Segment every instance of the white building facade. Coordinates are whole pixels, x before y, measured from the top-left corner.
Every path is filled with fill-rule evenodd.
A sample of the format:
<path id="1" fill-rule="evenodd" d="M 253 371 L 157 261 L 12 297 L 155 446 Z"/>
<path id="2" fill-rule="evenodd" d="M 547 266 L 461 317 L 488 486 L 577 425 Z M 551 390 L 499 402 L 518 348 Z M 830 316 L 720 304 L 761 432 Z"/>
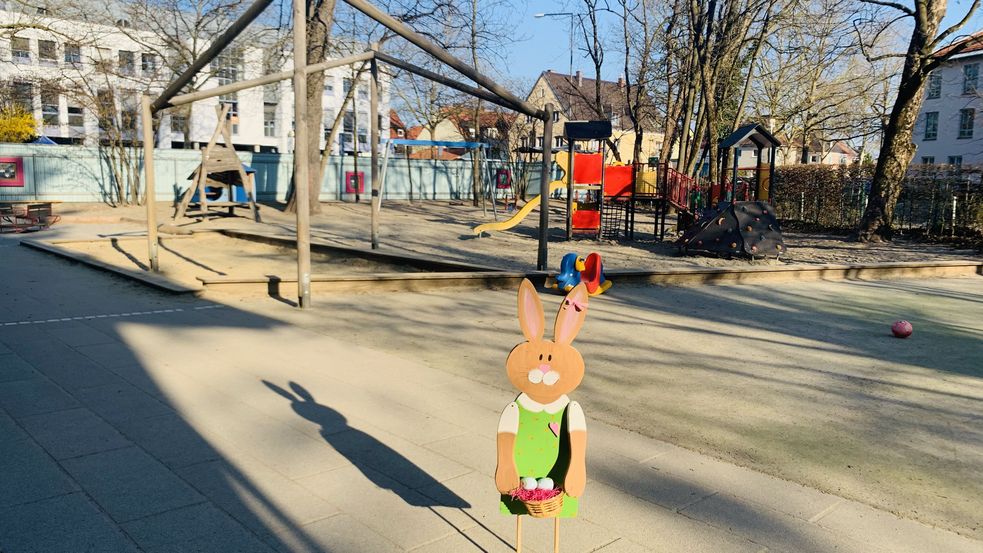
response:
<path id="1" fill-rule="evenodd" d="M 139 100 L 142 93 L 158 94 L 174 76 L 157 54 L 167 48 L 149 32 L 132 28 L 126 21 L 117 21 L 115 26 L 82 21 L 72 21 L 7 9 L 0 0 L 0 26 L 17 30 L 0 36 L 0 90 L 5 97 L 0 99 L 18 104 L 34 114 L 40 133 L 59 143 L 93 145 L 110 139 L 109 125 L 102 120 L 110 105 L 118 119 L 118 138 L 125 142 L 139 139 Z M 232 136 L 236 149 L 272 152 L 293 151 L 293 93 L 290 79 L 280 82 L 194 103 L 189 111 L 165 110 L 158 134 L 158 147 L 168 148 L 200 147 L 208 142 L 216 126 L 216 105 L 230 104 L 230 112 L 238 116 Z M 284 61 L 271 66 L 268 49 L 259 44 L 227 49 L 198 75 L 201 90 L 291 69 L 290 55 L 275 56 Z M 369 151 L 369 87 L 367 71 L 357 84 L 354 100 L 345 112 L 343 127 L 331 149 L 334 154 L 354 151 L 357 136 L 359 152 Z M 322 146 L 348 91 L 355 79 L 352 67 L 340 67 L 325 72 Z M 388 114 L 390 101 L 390 81 L 385 72 L 380 72 L 381 92 L 378 113 Z M 380 117 L 380 136 L 388 136 L 389 117 Z"/>
<path id="2" fill-rule="evenodd" d="M 978 165 L 983 164 L 983 130 L 977 121 L 983 113 L 981 70 L 983 66 L 983 50 L 968 52 L 955 56 L 931 73 L 924 91 L 925 98 L 914 129 L 913 140 L 917 148 L 912 164 Z"/>

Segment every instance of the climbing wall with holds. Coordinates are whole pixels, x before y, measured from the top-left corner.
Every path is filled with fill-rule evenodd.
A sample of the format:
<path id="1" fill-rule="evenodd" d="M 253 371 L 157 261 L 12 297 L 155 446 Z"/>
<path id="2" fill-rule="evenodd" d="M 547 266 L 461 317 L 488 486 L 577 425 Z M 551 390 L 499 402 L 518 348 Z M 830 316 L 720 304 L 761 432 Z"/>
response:
<path id="1" fill-rule="evenodd" d="M 772 207 L 766 202 L 737 202 L 730 204 L 722 204 L 715 213 L 696 222 L 676 243 L 684 254 L 709 254 L 721 256 L 736 256 L 758 258 L 773 256 L 778 257 L 786 251 L 780 227 Z"/>

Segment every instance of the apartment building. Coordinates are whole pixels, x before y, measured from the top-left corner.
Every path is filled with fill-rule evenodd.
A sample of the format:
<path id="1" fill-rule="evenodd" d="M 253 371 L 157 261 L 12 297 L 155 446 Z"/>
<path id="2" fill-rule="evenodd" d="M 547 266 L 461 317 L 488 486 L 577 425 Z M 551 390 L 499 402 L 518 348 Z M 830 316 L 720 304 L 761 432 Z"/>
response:
<path id="1" fill-rule="evenodd" d="M 165 39 L 124 19 L 96 21 L 52 17 L 45 8 L 0 2 L 0 28 L 9 29 L 0 39 L 0 98 L 20 105 L 35 115 L 40 133 L 59 143 L 93 145 L 115 139 L 125 143 L 139 138 L 139 103 L 142 92 L 159 93 L 174 75 L 162 56 L 170 52 Z M 293 93 L 290 79 L 273 84 L 199 102 L 188 108 L 164 111 L 157 142 L 163 148 L 199 147 L 208 142 L 216 126 L 216 106 L 227 103 L 234 118 L 233 139 L 236 149 L 287 153 L 293 150 Z M 357 138 L 360 152 L 369 151 L 369 90 L 367 74 L 356 81 L 352 68 L 342 67 L 325 72 L 323 103 L 324 141 L 350 87 L 357 86 L 354 99 L 343 116 L 343 127 L 331 149 L 333 153 L 352 152 Z M 242 45 L 228 48 L 199 75 L 196 88 L 202 90 L 292 68 L 291 56 L 258 39 Z M 390 82 L 384 71 L 381 77 L 380 114 L 389 112 Z M 388 135 L 389 117 L 379 117 L 382 136 Z"/>
<path id="2" fill-rule="evenodd" d="M 981 114 L 983 85 L 980 81 L 980 72 L 983 61 L 983 30 L 965 39 L 968 43 L 962 52 L 954 56 L 931 73 L 924 91 L 925 98 L 916 122 L 913 139 L 917 149 L 913 160 L 913 164 L 945 164 L 954 166 L 983 164 L 983 128 L 977 129 L 977 122 Z M 956 47 L 957 43 L 939 52 L 942 53 Z"/>

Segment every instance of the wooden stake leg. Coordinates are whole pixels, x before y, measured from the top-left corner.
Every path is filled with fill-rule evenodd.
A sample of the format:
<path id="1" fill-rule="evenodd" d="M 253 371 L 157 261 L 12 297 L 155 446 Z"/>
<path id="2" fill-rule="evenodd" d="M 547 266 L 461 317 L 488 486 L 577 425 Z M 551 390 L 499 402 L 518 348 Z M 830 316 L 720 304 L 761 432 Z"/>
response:
<path id="1" fill-rule="evenodd" d="M 521 515 L 516 515 L 517 522 L 516 525 L 516 552 L 521 553 L 522 549 L 522 530 Z"/>
<path id="2" fill-rule="evenodd" d="M 557 516 L 554 520 L 554 547 L 553 549 L 554 553 L 559 553 L 559 517 Z"/>

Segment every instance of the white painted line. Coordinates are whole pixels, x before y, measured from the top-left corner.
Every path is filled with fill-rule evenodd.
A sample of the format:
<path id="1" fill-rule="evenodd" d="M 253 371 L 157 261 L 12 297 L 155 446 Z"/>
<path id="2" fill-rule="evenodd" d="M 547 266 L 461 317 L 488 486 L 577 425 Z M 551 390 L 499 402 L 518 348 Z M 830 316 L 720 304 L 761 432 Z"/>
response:
<path id="1" fill-rule="evenodd" d="M 38 320 L 14 321 L 0 323 L 3 326 L 10 326 L 36 324 L 49 324 L 69 321 L 88 320 L 107 318 L 122 318 L 157 314 L 185 312 L 186 308 L 167 308 L 147 311 L 129 312 L 110 314 L 100 314 Z M 226 307 L 222 305 L 208 305 L 194 307 L 193 310 L 198 310 L 217 309 Z"/>

